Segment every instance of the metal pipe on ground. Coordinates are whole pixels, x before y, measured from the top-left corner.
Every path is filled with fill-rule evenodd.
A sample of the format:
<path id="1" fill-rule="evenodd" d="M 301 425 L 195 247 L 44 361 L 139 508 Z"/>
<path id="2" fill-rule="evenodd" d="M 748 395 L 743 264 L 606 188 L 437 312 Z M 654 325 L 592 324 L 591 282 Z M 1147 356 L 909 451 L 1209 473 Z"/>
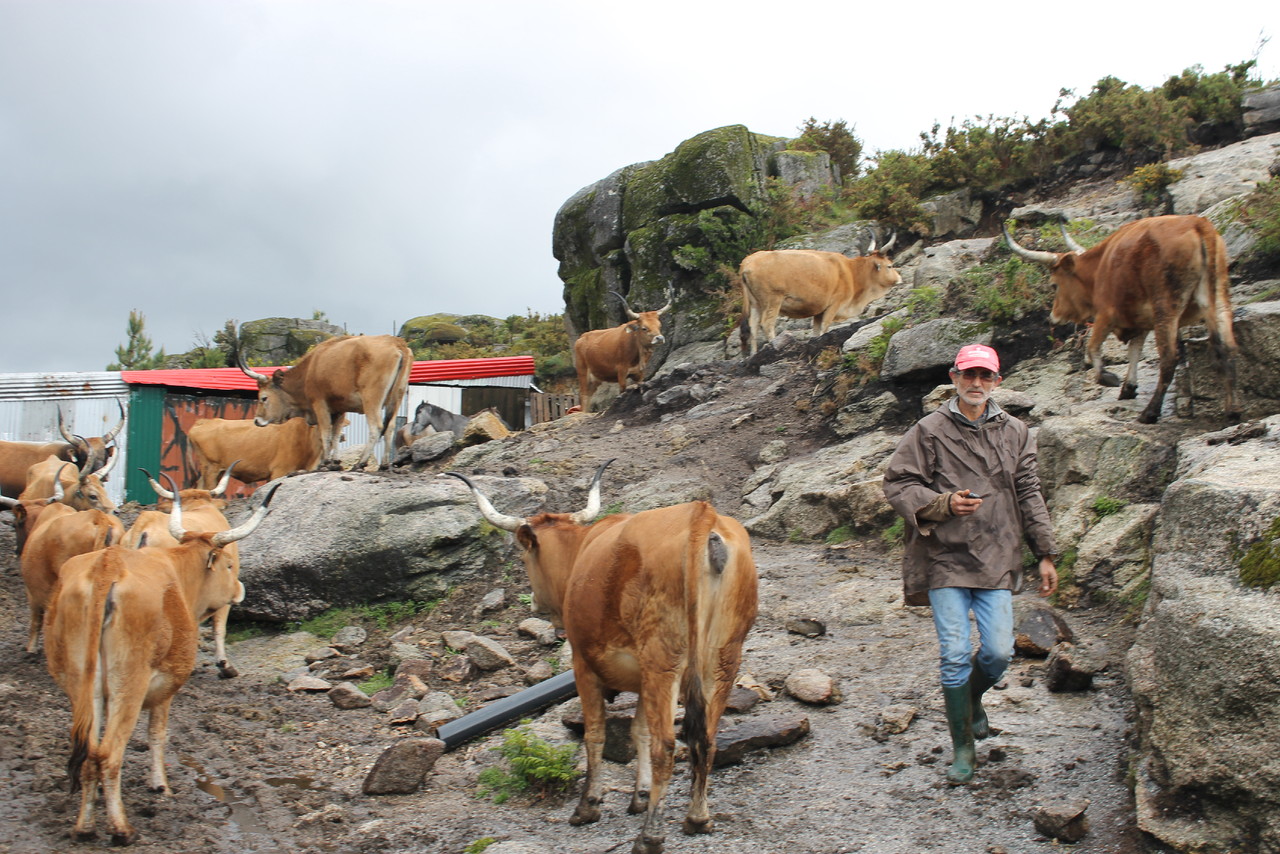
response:
<path id="1" fill-rule="evenodd" d="M 572 670 L 568 670 L 514 694 L 496 701 L 481 709 L 437 727 L 437 738 L 444 742 L 446 751 L 451 749 L 523 715 L 561 701 L 577 694 Z"/>

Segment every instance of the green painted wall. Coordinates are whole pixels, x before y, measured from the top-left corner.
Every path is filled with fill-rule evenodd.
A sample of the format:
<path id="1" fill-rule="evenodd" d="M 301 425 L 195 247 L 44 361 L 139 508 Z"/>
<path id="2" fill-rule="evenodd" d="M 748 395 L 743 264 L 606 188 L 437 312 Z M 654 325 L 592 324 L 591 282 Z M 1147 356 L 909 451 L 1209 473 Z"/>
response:
<path id="1" fill-rule="evenodd" d="M 160 472 L 163 413 L 166 389 L 160 386 L 135 386 L 131 389 L 128 427 L 128 453 L 129 469 L 126 474 L 125 489 L 125 500 L 151 505 L 155 500 L 155 495 L 146 477 L 137 469 L 145 468 L 154 473 Z"/>

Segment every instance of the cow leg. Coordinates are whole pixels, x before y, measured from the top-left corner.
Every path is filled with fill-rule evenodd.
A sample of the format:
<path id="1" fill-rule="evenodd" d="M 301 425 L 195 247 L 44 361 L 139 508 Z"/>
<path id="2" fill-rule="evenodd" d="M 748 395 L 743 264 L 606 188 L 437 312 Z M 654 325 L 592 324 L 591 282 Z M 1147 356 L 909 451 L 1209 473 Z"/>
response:
<path id="1" fill-rule="evenodd" d="M 316 422 L 317 433 L 321 438 L 323 449 L 319 468 L 324 468 L 336 458 L 337 432 L 334 427 L 332 414 L 324 401 L 319 401 L 313 411 Z"/>
<path id="2" fill-rule="evenodd" d="M 219 677 L 224 679 L 237 677 L 239 674 L 237 669 L 228 662 L 225 645 L 226 628 L 231 604 L 227 604 L 215 611 L 211 619 L 215 652 L 215 659 L 219 673 Z"/>
<path id="3" fill-rule="evenodd" d="M 1092 368 L 1095 382 L 1103 386 L 1112 387 L 1119 385 L 1120 381 L 1117 376 L 1103 368 L 1101 350 L 1104 342 L 1112 330 L 1111 324 L 1099 315 L 1093 326 L 1086 347 L 1087 358 Z"/>
<path id="4" fill-rule="evenodd" d="M 1118 399 L 1127 400 L 1136 398 L 1137 390 L 1137 382 L 1138 364 L 1140 360 L 1147 336 L 1147 332 L 1138 332 L 1128 343 L 1128 366 L 1126 376 L 1119 393 Z"/>
<path id="5" fill-rule="evenodd" d="M 710 833 L 713 829 L 713 822 L 709 810 L 708 794 L 709 776 L 714 762 L 717 729 L 733 685 L 733 680 L 721 680 L 706 699 L 706 710 L 703 730 L 696 734 L 686 729 L 685 742 L 699 737 L 704 738 L 705 749 L 697 762 L 692 761 L 694 754 L 691 746 L 691 771 L 692 777 L 689 809 L 682 827 L 683 833 L 694 834 Z M 738 666 L 736 661 L 729 672 L 736 672 Z M 686 728 L 689 728 L 689 716 L 686 708 Z"/>
<path id="6" fill-rule="evenodd" d="M 364 412 L 370 431 L 370 437 L 352 470 L 362 470 L 370 458 L 382 435 L 382 431 L 381 412 L 380 407 L 376 404 L 371 406 L 366 404 Z M 337 445 L 336 429 L 332 444 Z"/>
<path id="7" fill-rule="evenodd" d="M 165 754 L 167 738 L 167 728 L 172 696 L 151 707 L 148 724 L 148 741 L 150 760 L 148 779 L 148 787 L 154 792 L 171 795 L 172 793 L 167 781 L 167 773 L 165 765 Z"/>
<path id="8" fill-rule="evenodd" d="M 766 337 L 766 340 L 771 342 L 776 336 L 776 325 L 778 318 L 781 305 L 764 310 L 762 314 L 760 324 Z"/>
<path id="9" fill-rule="evenodd" d="M 597 821 L 601 814 L 600 806 L 603 799 L 603 781 L 601 773 L 605 735 L 605 701 L 601 686 L 595 674 L 590 671 L 588 663 L 577 655 L 575 649 L 574 662 L 575 680 L 582 706 L 584 722 L 584 743 L 587 754 L 587 777 L 580 800 L 570 819 L 571 825 L 581 825 Z"/>
<path id="10" fill-rule="evenodd" d="M 631 815 L 647 811 L 650 799 L 650 791 L 652 784 L 652 766 L 650 754 L 650 734 L 644 711 L 644 704 L 638 704 L 631 729 L 632 742 L 636 755 L 636 775 L 633 796 L 627 810 Z"/>
<path id="11" fill-rule="evenodd" d="M 29 606 L 30 616 L 28 642 L 26 648 L 26 652 L 30 654 L 34 654 L 38 651 L 39 645 L 39 635 L 43 619 L 44 608 L 40 607 L 31 602 Z"/>
<path id="12" fill-rule="evenodd" d="M 664 820 L 664 796 L 672 775 L 675 744 L 674 722 L 677 680 L 676 671 L 657 668 L 654 673 L 642 676 L 640 698 L 649 732 L 649 756 L 652 773 L 648 808 L 640 834 L 633 845 L 632 854 L 661 854 L 665 843 Z"/>
<path id="13" fill-rule="evenodd" d="M 754 356 L 758 350 L 758 342 L 761 332 L 761 314 L 758 307 L 752 302 L 749 309 L 747 319 L 747 333 L 749 336 L 749 355 Z"/>
<path id="14" fill-rule="evenodd" d="M 137 834 L 127 818 L 121 796 L 121 770 L 126 746 L 140 714 L 145 685 L 139 686 L 126 686 L 124 691 L 112 696 L 111 709 L 96 754 L 98 769 L 106 810 L 108 826 L 113 845 L 129 845 L 136 839 Z"/>
<path id="15" fill-rule="evenodd" d="M 95 824 L 95 804 L 97 796 L 99 775 L 96 757 L 92 751 L 81 766 L 80 777 L 81 803 L 72 834 L 73 838 L 82 841 L 96 837 Z"/>
<path id="16" fill-rule="evenodd" d="M 1159 364 L 1159 375 L 1156 389 L 1148 403 L 1138 418 L 1139 423 L 1152 424 L 1158 420 L 1164 398 L 1176 368 L 1178 348 L 1179 329 L 1174 321 L 1166 318 L 1164 323 L 1157 316 L 1156 340 Z"/>

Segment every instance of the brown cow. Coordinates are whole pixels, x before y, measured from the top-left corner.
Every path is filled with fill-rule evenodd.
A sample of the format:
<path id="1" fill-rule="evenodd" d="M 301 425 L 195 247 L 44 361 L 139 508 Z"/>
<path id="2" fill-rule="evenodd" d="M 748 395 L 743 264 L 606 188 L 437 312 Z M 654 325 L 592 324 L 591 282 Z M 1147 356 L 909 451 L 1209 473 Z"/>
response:
<path id="1" fill-rule="evenodd" d="M 747 317 L 747 340 L 744 347 L 752 356 L 758 351 L 758 340 L 762 332 L 771 340 L 776 336 L 776 323 L 779 315 L 790 318 L 811 318 L 814 335 L 824 334 L 833 323 L 856 317 L 868 304 L 882 297 L 903 280 L 886 253 L 896 240 L 896 234 L 884 247 L 877 249 L 873 240 L 865 256 L 850 258 L 840 253 L 811 250 L 772 250 L 755 252 L 745 258 L 740 266 L 744 312 Z"/>
<path id="2" fill-rule="evenodd" d="M 659 309 L 639 313 L 632 311 L 621 295 L 611 291 L 621 302 L 630 320 L 612 328 L 583 332 L 573 344 L 575 368 L 579 384 L 579 401 L 583 412 L 588 410 L 590 399 L 600 382 L 617 382 L 620 391 L 625 390 L 629 377 L 640 383 L 655 345 L 665 341 L 661 329 L 661 315 L 671 308 L 672 300 L 669 292 L 667 304 Z"/>
<path id="3" fill-rule="evenodd" d="M 160 500 L 156 503 L 159 510 L 147 510 L 140 512 L 124 536 L 122 545 L 128 548 L 169 547 L 178 545 L 178 540 L 170 534 L 171 514 L 175 498 L 173 491 L 165 489 L 141 468 Z M 231 527 L 222 512 L 228 504 L 223 497 L 233 470 L 229 468 L 212 490 L 186 489 L 178 493 L 188 525 L 197 530 L 212 532 L 225 531 Z M 220 678 L 232 678 L 239 675 L 238 670 L 229 663 L 225 647 L 226 628 L 232 600 L 211 600 L 199 602 L 197 610 L 210 614 L 215 652 L 215 660 Z M 225 549 L 234 579 L 239 577 L 238 546 L 232 542 Z M 244 422 L 254 429 L 252 422 Z"/>
<path id="4" fill-rule="evenodd" d="M 98 550 L 120 542 L 125 534 L 124 524 L 116 517 L 97 510 L 74 510 L 64 505 L 58 505 L 41 514 L 41 522 L 31 534 L 21 556 L 21 573 L 29 601 L 30 621 L 27 653 L 37 652 L 42 618 L 62 566 L 69 557 Z"/>
<path id="5" fill-rule="evenodd" d="M 15 554 L 21 556 L 26 542 L 49 510 L 55 507 L 64 508 L 69 512 L 75 512 L 74 508 L 62 502 L 64 496 L 61 480 L 54 479 L 54 495 L 44 498 L 23 500 L 15 499 L 0 495 L 0 505 L 10 510 L 14 514 L 15 538 Z"/>
<path id="6" fill-rule="evenodd" d="M 308 425 L 306 418 L 296 417 L 280 423 L 259 427 L 251 420 L 199 419 L 186 433 L 197 473 L 196 487 L 211 490 L 234 462 L 236 479 L 244 483 L 272 480 L 296 471 L 312 471 L 318 466 L 324 453 L 323 436 L 319 425 Z M 336 421 L 339 431 L 346 423 L 346 414 L 340 414 Z"/>
<path id="7" fill-rule="evenodd" d="M 545 513 L 527 519 L 502 515 L 464 476 L 452 474 L 468 484 L 486 521 L 514 533 L 522 551 L 537 607 L 549 612 L 554 623 L 563 626 L 572 648 L 575 683 L 582 701 L 588 769 L 584 791 L 569 823 L 582 824 L 598 820 L 604 787 L 600 772 L 605 734 L 605 694 L 620 690 L 640 695 L 631 735 L 637 751 L 636 788 L 628 811 L 647 813 L 633 852 L 656 854 L 664 847 L 663 798 L 673 768 L 675 704 L 679 699 L 685 706 L 683 737 L 689 747 L 692 773 L 691 802 L 683 827 L 686 834 L 711 831 L 707 799 L 708 776 L 714 759 L 716 730 L 738 671 L 743 641 L 757 613 L 757 576 L 747 532 L 736 520 L 718 514 L 708 503 L 699 501 L 627 515 L 618 513 L 588 525 L 600 509 L 599 484 L 606 462 L 593 479 L 586 509 L 574 514 Z"/>
<path id="8" fill-rule="evenodd" d="M 18 499 L 24 501 L 32 501 L 51 497 L 61 490 L 61 501 L 79 510 L 98 509 L 108 513 L 116 513 L 116 507 L 103 484 L 118 459 L 118 455 L 112 455 L 104 468 L 91 475 L 82 471 L 77 472 L 73 465 L 51 455 L 42 462 L 29 468 L 26 485 Z"/>
<path id="9" fill-rule="evenodd" d="M 34 442 L 0 441 L 0 494 L 15 495 L 19 493 L 26 487 L 27 473 L 31 466 L 40 463 L 52 455 L 71 463 L 88 474 L 94 473 L 106 465 L 112 450 L 110 446 L 124 425 L 124 411 L 121 405 L 121 420 L 112 430 L 100 437 L 85 438 L 69 433 L 64 424 L 61 409 L 58 414 L 58 429 L 66 442 Z"/>
<path id="10" fill-rule="evenodd" d="M 64 564 L 45 617 L 45 643 L 49 671 L 71 700 L 71 751 L 68 768 L 72 791 L 80 790 L 82 798 L 72 835 L 81 839 L 93 837 L 96 791 L 101 784 L 113 844 L 130 844 L 138 835 L 126 817 L 121 796 L 121 769 L 125 749 L 143 708 L 149 710 L 150 788 L 169 794 L 164 757 L 171 700 L 193 671 L 196 658 L 198 621 L 204 617 L 196 603 L 210 598 L 241 599 L 244 587 L 231 574 L 224 547 L 250 534 L 264 518 L 271 497 L 271 492 L 247 522 L 229 531 L 192 533 L 183 531 L 180 506 L 175 503 L 171 532 L 182 544 L 173 548 L 132 550 L 118 546 L 71 558 Z"/>
<path id="11" fill-rule="evenodd" d="M 254 423 L 259 426 L 282 423 L 293 417 L 305 417 L 308 423 L 318 425 L 324 440 L 323 463 L 335 458 L 342 422 L 333 416 L 342 413 L 363 412 L 369 424 L 370 438 L 353 469 L 361 469 L 368 460 L 380 436 L 384 443 L 383 467 L 389 466 L 392 459 L 392 438 L 396 415 L 407 389 L 414 356 L 403 339 L 394 335 L 375 336 L 343 336 L 320 342 L 292 368 L 278 370 L 270 377 L 251 370 L 236 353 L 241 370 L 259 384 L 258 406 Z"/>
<path id="12" fill-rule="evenodd" d="M 1120 386 L 1120 380 L 1102 367 L 1101 346 L 1110 333 L 1128 345 L 1129 365 L 1118 399 L 1134 399 L 1137 391 L 1137 367 L 1148 332 L 1155 330 L 1160 375 L 1154 393 L 1137 420 L 1148 424 L 1157 422 L 1178 358 L 1180 327 L 1203 322 L 1208 329 L 1210 341 L 1224 379 L 1224 411 L 1231 422 L 1241 417 L 1234 400 L 1234 357 L 1237 350 L 1232 318 L 1225 242 L 1210 222 L 1200 216 L 1158 216 L 1127 223 L 1088 251 L 1074 242 L 1061 226 L 1071 252 L 1060 253 L 1027 250 L 1016 243 L 1005 226 L 1002 231 L 1011 249 L 1021 257 L 1048 266 L 1056 291 L 1050 319 L 1052 323 L 1093 323 L 1086 349 L 1097 383 Z"/>

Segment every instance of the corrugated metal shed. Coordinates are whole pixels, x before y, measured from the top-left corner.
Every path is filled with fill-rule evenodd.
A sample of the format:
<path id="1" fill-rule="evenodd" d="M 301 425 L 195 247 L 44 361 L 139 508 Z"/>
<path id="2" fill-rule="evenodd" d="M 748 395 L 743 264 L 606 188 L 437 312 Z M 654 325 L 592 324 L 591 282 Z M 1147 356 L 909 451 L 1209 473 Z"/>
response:
<path id="1" fill-rule="evenodd" d="M 493 385 L 512 387 L 529 387 L 536 366 L 532 355 L 515 357 L 426 361 L 415 361 L 410 374 L 410 384 Z M 124 371 L 119 375 L 125 383 L 133 385 L 160 385 L 165 387 L 257 392 L 257 383 L 237 368 L 213 368 L 140 371 Z M 257 372 L 269 375 L 281 370 L 280 366 L 252 368 Z"/>
<path id="2" fill-rule="evenodd" d="M 68 431 L 87 437 L 102 435 L 118 424 L 122 407 L 128 411 L 130 389 L 117 372 L 61 372 L 57 373 L 20 373 L 0 374 L 0 440 L 46 442 L 61 441 L 57 426 L 60 410 Z M 124 497 L 124 476 L 111 476 L 105 486 L 113 501 L 120 502 Z M 127 455 L 128 437 L 126 429 L 115 439 L 120 454 Z M 126 465 L 127 456 L 122 456 L 120 466 Z"/>

